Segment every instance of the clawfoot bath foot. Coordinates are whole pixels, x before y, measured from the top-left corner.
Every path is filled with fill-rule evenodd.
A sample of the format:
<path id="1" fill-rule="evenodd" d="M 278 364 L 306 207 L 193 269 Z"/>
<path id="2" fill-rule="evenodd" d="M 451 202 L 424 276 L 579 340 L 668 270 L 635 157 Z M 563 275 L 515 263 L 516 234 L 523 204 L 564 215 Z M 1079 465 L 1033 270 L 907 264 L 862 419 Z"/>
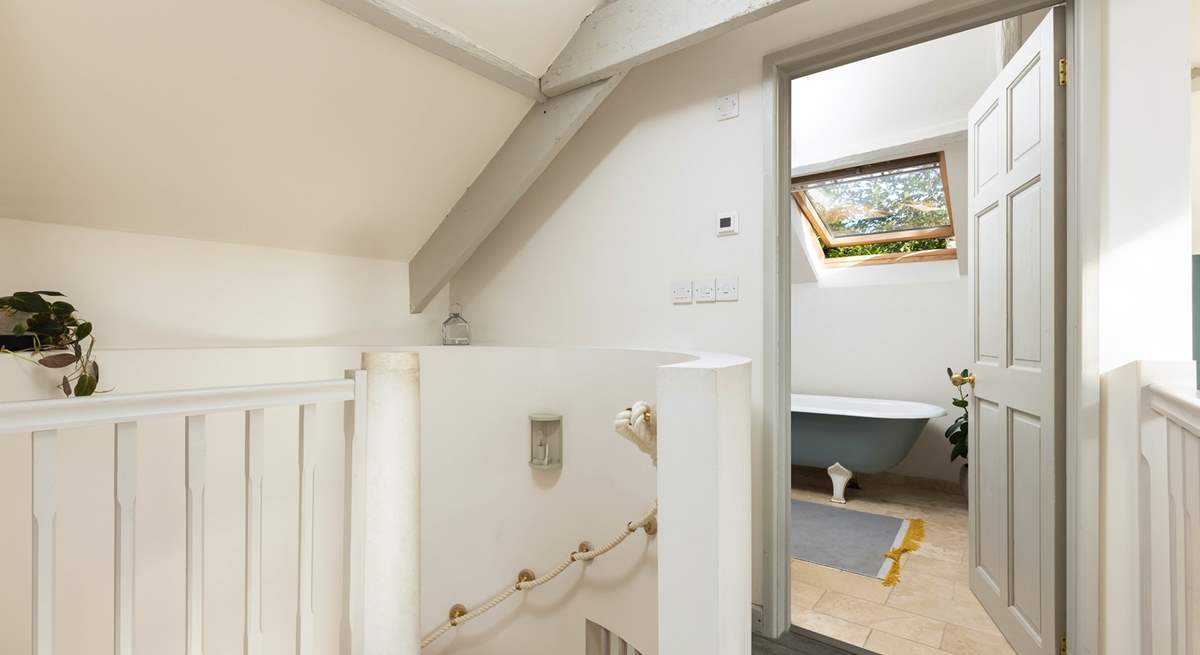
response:
<path id="1" fill-rule="evenodd" d="M 846 504 L 844 493 L 847 485 L 852 477 L 853 473 L 839 463 L 835 463 L 827 469 L 829 475 L 833 484 L 833 495 L 830 501 L 841 504 Z"/>

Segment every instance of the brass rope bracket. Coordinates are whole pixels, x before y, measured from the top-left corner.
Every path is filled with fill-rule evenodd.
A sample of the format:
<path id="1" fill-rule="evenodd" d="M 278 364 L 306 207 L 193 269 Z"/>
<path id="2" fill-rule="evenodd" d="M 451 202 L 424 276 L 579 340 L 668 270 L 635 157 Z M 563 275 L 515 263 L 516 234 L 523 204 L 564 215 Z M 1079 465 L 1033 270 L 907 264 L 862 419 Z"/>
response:
<path id="1" fill-rule="evenodd" d="M 656 535 L 658 531 L 658 527 L 656 518 L 652 518 L 642 527 L 647 535 L 652 536 Z"/>
<path id="2" fill-rule="evenodd" d="M 520 585 L 524 583 L 530 582 L 536 579 L 536 576 L 532 570 L 528 569 L 523 569 L 517 574 L 516 586 L 517 590 L 520 590 Z"/>
<path id="3" fill-rule="evenodd" d="M 460 603 L 451 607 L 448 613 L 449 621 L 450 625 L 457 625 L 457 621 L 467 614 L 468 610 L 464 605 Z"/>

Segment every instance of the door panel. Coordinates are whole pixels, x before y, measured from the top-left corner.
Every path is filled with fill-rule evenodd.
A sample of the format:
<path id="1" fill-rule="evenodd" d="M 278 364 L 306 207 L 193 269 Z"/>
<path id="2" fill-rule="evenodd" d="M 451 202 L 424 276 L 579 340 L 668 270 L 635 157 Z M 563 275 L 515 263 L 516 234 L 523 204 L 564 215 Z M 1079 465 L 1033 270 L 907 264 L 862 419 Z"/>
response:
<path id="1" fill-rule="evenodd" d="M 1040 365 L 1042 341 L 1041 324 L 1041 283 L 1042 279 L 1041 260 L 1041 187 L 1039 179 L 1012 196 L 1010 211 L 1010 236 L 1011 246 L 1009 250 L 1011 289 L 1009 296 L 1010 309 L 1012 316 L 1012 344 L 1010 365 L 1024 367 L 1036 372 Z"/>
<path id="2" fill-rule="evenodd" d="M 1011 460 L 1012 478 L 1024 482 L 1013 486 L 1011 512 L 1013 560 L 1012 573 L 1012 604 L 1014 613 L 1028 624 L 1033 631 L 1040 631 L 1042 598 L 1041 593 L 1040 539 L 1041 529 L 1040 512 L 1041 484 L 1041 441 L 1043 433 L 1040 418 L 1015 410 L 1010 410 Z"/>
<path id="3" fill-rule="evenodd" d="M 989 586 L 989 592 L 999 595 L 1006 593 L 1007 581 L 1007 527 L 1000 522 L 988 521 L 979 523 L 978 537 L 971 542 L 977 545 L 977 560 L 972 566 Z M 1007 440 L 1005 434 L 1004 417 L 998 404 L 980 398 L 975 404 L 975 431 L 979 436 L 978 454 L 974 459 L 978 461 L 998 461 L 1007 459 Z M 978 492 L 972 495 L 980 516 L 993 516 L 1007 514 L 1008 480 L 1005 470 L 995 467 L 980 467 L 977 474 Z"/>
<path id="4" fill-rule="evenodd" d="M 1005 295 L 1004 215 L 999 206 L 993 204 L 974 220 L 976 236 L 971 239 L 972 244 L 983 242 L 983 247 L 973 248 L 975 266 L 974 285 L 975 292 L 974 297 L 980 299 L 975 308 L 976 361 L 994 365 L 1002 361 L 1005 349 L 1004 318 L 1003 308 Z"/>
<path id="5" fill-rule="evenodd" d="M 1053 655 L 1065 626 L 1062 516 L 1065 504 L 1063 467 L 1064 429 L 1061 408 L 1065 387 L 1062 377 L 1064 231 L 1065 227 L 1064 124 L 1065 94 L 1057 79 L 1057 64 L 1064 50 L 1064 10 L 1054 9 L 969 112 L 970 181 L 969 220 L 976 381 L 971 400 L 970 469 L 970 587 L 1019 655 Z"/>

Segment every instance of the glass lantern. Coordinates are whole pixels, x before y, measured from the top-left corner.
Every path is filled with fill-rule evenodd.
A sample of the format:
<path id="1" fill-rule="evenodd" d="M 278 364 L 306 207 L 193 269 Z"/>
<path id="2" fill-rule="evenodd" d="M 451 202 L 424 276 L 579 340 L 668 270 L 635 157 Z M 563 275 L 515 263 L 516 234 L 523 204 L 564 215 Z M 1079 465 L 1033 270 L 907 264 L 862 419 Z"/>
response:
<path id="1" fill-rule="evenodd" d="M 470 345 L 470 325 L 461 315 L 462 309 L 461 305 L 456 303 L 450 306 L 450 313 L 447 319 L 443 322 L 442 327 L 443 345 L 449 346 L 466 345 Z"/>

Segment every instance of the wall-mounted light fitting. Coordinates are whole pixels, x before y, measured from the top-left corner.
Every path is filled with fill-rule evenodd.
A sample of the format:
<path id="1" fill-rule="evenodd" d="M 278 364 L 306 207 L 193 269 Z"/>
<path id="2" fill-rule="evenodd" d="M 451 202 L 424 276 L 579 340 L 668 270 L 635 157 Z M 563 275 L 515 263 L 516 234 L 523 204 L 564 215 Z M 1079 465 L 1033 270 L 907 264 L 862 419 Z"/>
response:
<path id="1" fill-rule="evenodd" d="M 529 416 L 531 429 L 530 454 L 529 464 L 531 468 L 540 469 L 548 469 L 561 468 L 563 455 L 562 430 L 562 416 L 553 414 L 533 414 Z"/>

